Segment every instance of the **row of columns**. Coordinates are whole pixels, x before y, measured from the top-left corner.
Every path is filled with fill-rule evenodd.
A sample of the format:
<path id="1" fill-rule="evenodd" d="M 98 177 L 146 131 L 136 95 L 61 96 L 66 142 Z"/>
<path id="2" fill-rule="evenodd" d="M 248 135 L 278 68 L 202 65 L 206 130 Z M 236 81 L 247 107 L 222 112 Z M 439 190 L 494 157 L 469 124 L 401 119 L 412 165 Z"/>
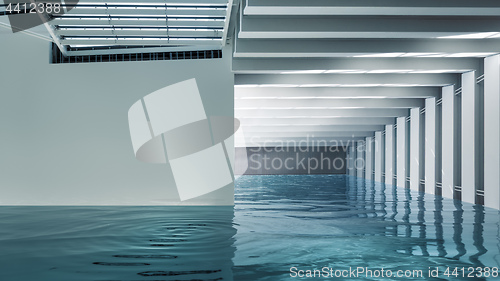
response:
<path id="1" fill-rule="evenodd" d="M 488 207 L 500 209 L 500 55 L 484 58 L 484 81 L 476 80 L 481 76 L 478 70 L 462 74 L 461 84 L 458 89 L 453 85 L 443 87 L 441 100 L 434 97 L 425 99 L 425 108 L 411 108 L 409 117 L 397 117 L 395 124 L 386 125 L 385 130 L 376 132 L 373 136 L 350 147 L 349 154 L 349 174 L 383 183 L 439 195 L 448 198 L 460 199 L 466 202 L 483 204 Z"/>

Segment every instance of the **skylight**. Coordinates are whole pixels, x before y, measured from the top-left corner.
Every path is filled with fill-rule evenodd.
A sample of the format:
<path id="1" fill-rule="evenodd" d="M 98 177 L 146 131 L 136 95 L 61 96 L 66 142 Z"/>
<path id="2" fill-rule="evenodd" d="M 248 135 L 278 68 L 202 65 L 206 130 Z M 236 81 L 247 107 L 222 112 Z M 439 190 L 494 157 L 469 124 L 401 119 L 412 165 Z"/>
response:
<path id="1" fill-rule="evenodd" d="M 145 48 L 145 52 L 150 52 L 152 48 L 161 48 L 160 52 L 170 52 L 169 47 L 173 47 L 177 51 L 182 51 L 184 46 L 186 51 L 194 51 L 198 45 L 199 50 L 206 50 L 209 45 L 211 49 L 221 49 L 225 44 L 233 0 L 217 0 L 211 1 L 195 0 L 185 3 L 167 0 L 163 2 L 99 2 L 82 0 L 68 13 L 61 15 L 51 15 L 52 19 L 48 24 L 54 35 L 53 39 L 64 55 L 80 55 L 77 50 L 68 47 L 78 45 L 80 49 L 85 49 L 87 54 L 108 54 L 110 49 L 121 50 L 117 53 L 138 53 L 137 47 L 132 51 L 128 52 L 129 46 L 139 46 Z"/>

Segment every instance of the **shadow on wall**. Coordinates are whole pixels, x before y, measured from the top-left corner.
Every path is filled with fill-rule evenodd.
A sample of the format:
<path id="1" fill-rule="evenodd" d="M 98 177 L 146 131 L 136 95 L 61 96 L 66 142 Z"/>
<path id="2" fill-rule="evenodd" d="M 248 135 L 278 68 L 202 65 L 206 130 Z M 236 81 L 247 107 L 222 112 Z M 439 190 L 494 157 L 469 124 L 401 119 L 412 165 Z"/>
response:
<path id="1" fill-rule="evenodd" d="M 233 155 L 228 153 L 232 148 L 232 138 L 235 128 L 235 120 L 231 117 L 207 117 L 196 81 L 194 78 L 165 87 L 150 94 L 133 104 L 128 113 L 130 133 L 135 155 L 138 160 L 148 163 L 169 164 L 173 174 L 179 196 L 182 202 L 196 198 L 198 203 L 206 204 L 229 205 L 233 204 L 232 194 L 228 194 L 208 200 L 201 198 L 205 195 L 227 186 L 234 186 Z"/>

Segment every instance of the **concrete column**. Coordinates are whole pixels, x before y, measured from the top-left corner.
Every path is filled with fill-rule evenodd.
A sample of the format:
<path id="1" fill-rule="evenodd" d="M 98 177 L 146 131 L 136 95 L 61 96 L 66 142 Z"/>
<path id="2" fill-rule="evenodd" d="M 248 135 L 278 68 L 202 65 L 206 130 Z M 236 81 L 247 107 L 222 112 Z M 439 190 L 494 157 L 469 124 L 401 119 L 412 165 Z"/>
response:
<path id="1" fill-rule="evenodd" d="M 356 156 L 356 146 L 354 141 L 353 144 L 348 147 L 348 155 L 347 160 L 348 164 L 347 165 L 348 175 L 353 176 L 355 176 L 355 167 L 354 167 Z"/>
<path id="2" fill-rule="evenodd" d="M 456 133 L 455 120 L 455 101 L 454 86 L 443 87 L 442 98 L 442 196 L 448 198 L 453 198 L 454 193 L 455 179 L 455 137 Z"/>
<path id="3" fill-rule="evenodd" d="M 436 98 L 427 98 L 425 102 L 425 192 L 431 194 L 436 194 L 436 160 L 437 162 L 436 153 L 436 146 L 437 148 L 436 139 L 438 135 L 436 123 L 437 125 L 436 111 L 437 107 L 436 102 Z"/>
<path id="4" fill-rule="evenodd" d="M 365 153 L 366 164 L 365 165 L 365 178 L 369 180 L 373 180 L 374 162 L 374 141 L 373 137 L 367 137 L 365 143 L 366 150 Z"/>
<path id="5" fill-rule="evenodd" d="M 365 162 L 365 146 L 364 141 L 358 141 L 357 144 L 356 159 L 355 164 L 356 172 L 356 176 L 360 178 L 364 178 Z"/>
<path id="6" fill-rule="evenodd" d="M 436 169 L 436 175 L 435 173 L 436 181 L 436 194 L 441 195 L 442 193 L 442 98 L 440 101 L 436 101 L 437 106 L 436 109 L 436 139 L 435 137 L 436 144 L 436 148 L 435 152 L 436 162 L 435 161 Z"/>
<path id="7" fill-rule="evenodd" d="M 396 147 L 395 143 L 396 141 L 395 130 L 394 125 L 386 125 L 385 143 L 385 184 L 395 185 L 395 181 L 394 177 L 396 168 Z"/>
<path id="8" fill-rule="evenodd" d="M 479 122 L 479 117 L 476 87 L 476 78 L 475 71 L 473 71 L 462 74 L 461 113 L 462 113 L 461 146 L 461 175 L 462 201 L 471 203 L 475 203 L 476 191 L 479 181 L 479 134 L 477 123 Z"/>
<path id="9" fill-rule="evenodd" d="M 384 159 L 385 153 L 385 146 L 384 142 L 385 138 L 383 137 L 382 132 L 375 132 L 375 167 L 374 165 L 375 173 L 375 181 L 380 182 L 384 182 L 384 177 L 385 163 Z"/>
<path id="10" fill-rule="evenodd" d="M 396 159 L 397 167 L 397 186 L 405 188 L 409 186 L 407 184 L 407 180 L 409 173 L 409 168 L 408 159 L 409 161 L 408 152 L 409 134 L 408 125 L 406 121 L 406 117 L 398 117 L 397 120 L 397 161 Z"/>
<path id="11" fill-rule="evenodd" d="M 424 123 L 423 116 L 420 112 L 421 108 L 412 108 L 410 111 L 410 188 L 417 191 L 421 190 L 421 182 L 424 178 L 424 169 L 425 165 L 424 160 Z"/>
<path id="12" fill-rule="evenodd" d="M 494 56 L 486 57 L 484 63 L 484 72 L 485 76 L 484 83 L 484 199 L 485 206 L 500 209 L 500 54 Z"/>

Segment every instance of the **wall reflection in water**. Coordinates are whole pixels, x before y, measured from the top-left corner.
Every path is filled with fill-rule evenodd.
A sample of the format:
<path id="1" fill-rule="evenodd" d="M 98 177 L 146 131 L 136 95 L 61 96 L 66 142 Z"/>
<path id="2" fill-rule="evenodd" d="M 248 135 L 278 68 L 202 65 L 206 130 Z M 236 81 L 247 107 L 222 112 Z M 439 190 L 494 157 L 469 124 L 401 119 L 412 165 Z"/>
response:
<path id="1" fill-rule="evenodd" d="M 463 267 L 498 267 L 500 259 L 499 244 L 499 216 L 498 211 L 479 206 L 446 199 L 344 175 L 289 175 L 285 176 L 242 176 L 237 182 L 234 207 L 174 207 L 0 207 L 0 280 L 37 281 L 97 280 L 132 281 L 138 280 L 273 281 L 290 280 L 290 266 L 306 270 L 326 267 L 342 270 L 359 267 L 390 270 L 421 270 L 427 274 L 428 268 Z M 440 275 L 441 280 L 498 280 L 498 278 L 477 278 L 447 277 Z M 424 275 L 412 280 L 437 280 Z M 350 280 L 381 280 L 376 277 Z"/>
<path id="2" fill-rule="evenodd" d="M 429 194 L 416 192 L 409 189 L 400 188 L 354 177 L 348 177 L 346 187 L 348 201 L 353 205 L 363 210 L 357 217 L 365 217 L 370 216 L 378 218 L 383 221 L 390 221 L 394 225 L 386 227 L 385 235 L 410 238 L 415 238 L 416 245 L 409 246 L 401 250 L 410 255 L 446 257 L 466 262 L 474 266 L 499 266 L 498 260 L 499 248 L 498 240 L 499 226 L 499 214 L 497 210 L 489 209 L 483 206 L 471 204 L 456 200 L 452 200 Z"/>
<path id="3" fill-rule="evenodd" d="M 443 270 L 447 267 L 499 267 L 499 214 L 497 210 L 409 190 L 349 176 L 246 176 L 241 178 L 237 186 L 235 219 L 238 231 L 236 237 L 235 276 L 243 276 L 248 280 L 288 280 L 290 265 L 306 269 L 319 268 L 326 266 L 341 269 L 352 267 L 366 267 L 391 269 L 395 271 L 399 269 L 422 269 L 427 273 L 429 267 L 439 267 Z M 470 280 L 470 278 L 452 277 L 456 280 Z M 476 277 L 474 280 L 497 280 Z M 444 280 L 450 277 L 441 276 Z"/>

